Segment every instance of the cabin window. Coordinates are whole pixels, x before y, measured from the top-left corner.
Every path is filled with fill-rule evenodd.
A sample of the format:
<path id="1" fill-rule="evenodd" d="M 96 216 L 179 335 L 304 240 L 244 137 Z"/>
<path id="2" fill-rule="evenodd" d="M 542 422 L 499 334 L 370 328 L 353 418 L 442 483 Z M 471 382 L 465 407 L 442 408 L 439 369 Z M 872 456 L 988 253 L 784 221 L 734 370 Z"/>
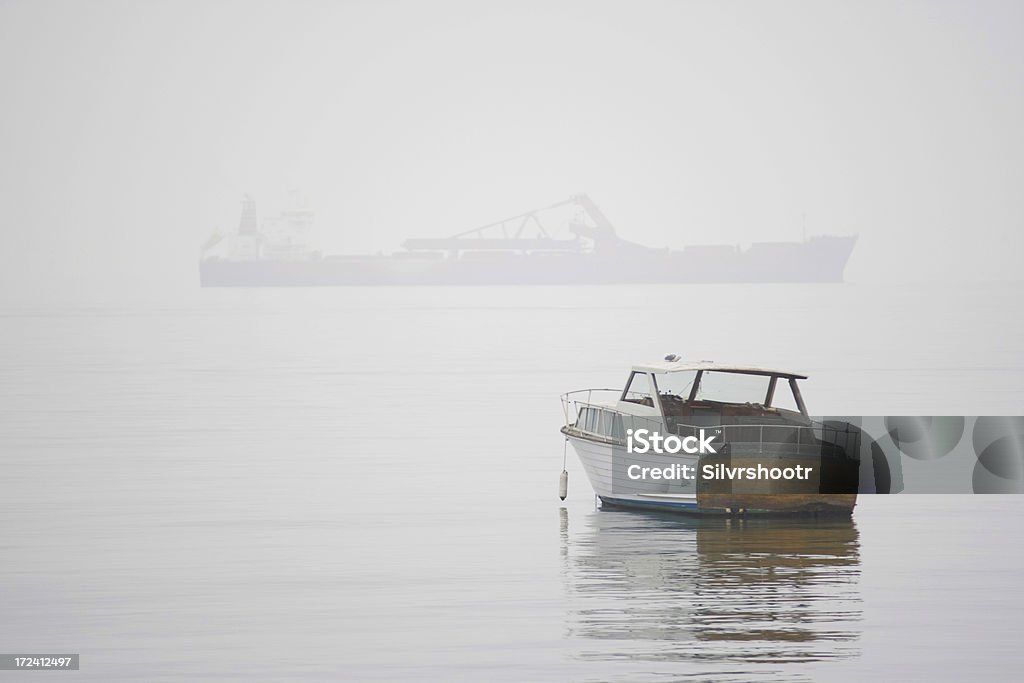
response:
<path id="1" fill-rule="evenodd" d="M 685 372 L 660 373 L 653 375 L 653 380 L 656 386 L 658 394 L 663 397 L 675 397 L 681 400 L 688 400 L 696 375 L 696 371 Z"/>
<path id="2" fill-rule="evenodd" d="M 576 427 L 582 431 L 618 439 L 625 439 L 622 417 L 617 413 L 591 406 L 584 406 L 579 408 L 579 414 Z"/>
<path id="3" fill-rule="evenodd" d="M 627 385 L 623 395 L 623 400 L 653 406 L 653 393 L 650 386 L 650 379 L 647 373 L 639 372 L 633 372 Z"/>
<path id="4" fill-rule="evenodd" d="M 795 412 L 800 412 L 787 378 L 779 378 L 777 382 L 776 388 L 772 402 L 772 407 Z"/>
<path id="5" fill-rule="evenodd" d="M 616 412 L 589 406 L 580 406 L 578 416 L 575 426 L 579 430 L 619 440 L 625 440 L 625 429 L 622 415 Z"/>
<path id="6" fill-rule="evenodd" d="M 726 403 L 751 403 L 762 404 L 766 396 L 770 378 L 766 376 L 723 372 L 705 371 L 702 376 L 697 396 L 697 400 L 707 400 Z M 777 394 L 783 393 L 785 386 L 777 386 Z"/>
<path id="7" fill-rule="evenodd" d="M 617 413 L 610 413 L 611 419 L 611 427 L 610 436 L 615 439 L 621 440 L 625 440 L 625 433 L 624 433 L 622 416 Z"/>

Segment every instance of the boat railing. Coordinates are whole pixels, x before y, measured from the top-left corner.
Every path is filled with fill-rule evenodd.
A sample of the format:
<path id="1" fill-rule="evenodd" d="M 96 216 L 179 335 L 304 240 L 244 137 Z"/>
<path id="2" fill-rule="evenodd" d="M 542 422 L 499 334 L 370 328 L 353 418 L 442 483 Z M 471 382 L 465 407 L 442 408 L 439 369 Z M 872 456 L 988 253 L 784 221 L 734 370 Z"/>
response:
<path id="1" fill-rule="evenodd" d="M 624 413 L 616 409 L 615 404 L 621 396 L 620 389 L 585 389 L 566 393 L 561 396 L 566 431 L 611 443 L 625 445 L 628 431 L 645 429 L 652 433 L 673 434 L 681 437 L 700 436 L 701 431 L 714 434 L 714 444 L 743 444 L 744 451 L 763 453 L 770 444 L 770 450 L 777 450 L 780 444 L 794 446 L 799 450 L 803 447 L 818 447 L 824 443 L 833 444 L 849 454 L 860 453 L 860 431 L 849 423 L 809 421 L 805 424 L 782 421 L 769 422 L 754 418 L 741 422 L 722 423 L 720 416 L 715 415 L 696 423 L 684 423 L 672 418 L 668 420 L 661 416 L 640 416 Z"/>
<path id="2" fill-rule="evenodd" d="M 751 451 L 756 444 L 758 454 L 764 452 L 766 444 L 773 446 L 773 450 L 784 443 L 798 448 L 805 446 L 818 446 L 823 443 L 833 444 L 850 454 L 859 453 L 860 439 L 860 431 L 849 423 L 826 423 L 810 420 L 808 424 L 797 424 L 777 422 L 771 423 L 752 422 L 719 424 L 694 424 L 676 423 L 674 432 L 680 436 L 697 436 L 701 430 L 717 432 L 715 441 L 730 444 L 744 443 Z"/>
<path id="3" fill-rule="evenodd" d="M 621 395 L 621 390 L 611 389 L 582 389 L 565 393 L 560 396 L 567 425 L 570 425 L 570 416 L 574 416 L 571 422 L 575 422 L 575 418 L 578 414 L 578 410 L 572 409 L 582 405 L 597 405 L 608 408 L 607 403 L 616 401 Z M 598 403 L 595 404 L 595 398 Z"/>
<path id="4" fill-rule="evenodd" d="M 610 442 L 625 444 L 628 430 L 635 430 L 645 429 L 651 432 L 669 434 L 664 418 L 657 416 L 640 416 L 623 413 L 613 406 L 622 396 L 622 389 L 585 389 L 566 393 L 561 396 L 566 429 Z"/>

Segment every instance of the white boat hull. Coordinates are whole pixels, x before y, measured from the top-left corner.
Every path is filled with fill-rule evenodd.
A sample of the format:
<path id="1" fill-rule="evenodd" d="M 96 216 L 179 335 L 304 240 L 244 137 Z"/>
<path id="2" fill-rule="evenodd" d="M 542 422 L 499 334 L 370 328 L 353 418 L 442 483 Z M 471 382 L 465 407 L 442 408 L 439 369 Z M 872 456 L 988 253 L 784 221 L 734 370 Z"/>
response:
<path id="1" fill-rule="evenodd" d="M 568 438 L 585 471 L 593 489 L 604 505 L 617 507 L 708 515 L 757 514 L 779 515 L 786 514 L 851 514 L 856 501 L 856 492 L 817 494 L 818 482 L 810 482 L 813 490 L 780 492 L 704 491 L 698 499 L 695 480 L 686 478 L 659 480 L 630 478 L 627 471 L 633 466 L 662 469 L 674 462 L 697 468 L 699 456 L 676 455 L 669 459 L 657 454 L 627 453 L 622 446 L 569 434 Z"/>
<path id="2" fill-rule="evenodd" d="M 664 468 L 669 463 L 664 456 L 653 454 L 627 454 L 621 446 L 615 447 L 611 444 L 569 435 L 568 438 L 581 463 L 594 490 L 603 503 L 626 507 L 657 509 L 697 510 L 697 499 L 694 480 L 685 478 L 659 481 L 632 479 L 628 476 L 629 466 L 636 465 L 640 467 Z M 690 458 L 673 457 L 672 462 L 681 462 L 696 468 L 697 456 Z"/>

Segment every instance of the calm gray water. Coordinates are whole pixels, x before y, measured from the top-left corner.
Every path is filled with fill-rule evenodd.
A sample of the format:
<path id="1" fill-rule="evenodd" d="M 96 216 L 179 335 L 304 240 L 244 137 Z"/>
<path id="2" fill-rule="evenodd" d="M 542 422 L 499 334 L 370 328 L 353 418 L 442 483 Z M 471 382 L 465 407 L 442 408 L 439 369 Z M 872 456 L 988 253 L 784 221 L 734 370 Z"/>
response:
<path id="1" fill-rule="evenodd" d="M 1024 407 L 1024 331 L 1018 318 L 1020 286 L 930 287 L 837 286 L 267 290 L 197 291 L 175 300 L 6 310 L 0 316 L 0 652 L 81 652 L 81 672 L 35 675 L 80 680 L 772 680 L 947 680 L 1016 678 L 1024 600 L 1023 498 L 1007 496 L 864 496 L 848 523 L 700 522 L 596 509 L 586 477 L 569 451 L 570 495 L 563 505 L 556 496 L 563 451 L 558 394 L 575 388 L 621 386 L 630 364 L 666 354 L 782 366 L 811 374 L 804 393 L 812 412 L 831 414 L 1021 414 Z"/>

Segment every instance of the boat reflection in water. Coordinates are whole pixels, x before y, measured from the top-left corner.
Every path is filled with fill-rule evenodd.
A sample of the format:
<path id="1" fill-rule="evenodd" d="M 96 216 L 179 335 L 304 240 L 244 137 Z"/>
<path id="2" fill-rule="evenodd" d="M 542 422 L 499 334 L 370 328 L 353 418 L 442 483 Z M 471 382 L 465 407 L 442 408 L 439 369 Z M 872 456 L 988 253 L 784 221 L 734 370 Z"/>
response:
<path id="1" fill-rule="evenodd" d="M 751 665 L 825 661 L 858 656 L 862 617 L 858 531 L 852 519 L 693 519 L 605 510 L 574 517 L 571 529 L 568 510 L 562 509 L 562 551 L 569 604 L 568 617 L 569 637 L 602 640 L 596 647 L 581 646 L 580 657 L 598 659 L 708 662 L 745 662 Z"/>

